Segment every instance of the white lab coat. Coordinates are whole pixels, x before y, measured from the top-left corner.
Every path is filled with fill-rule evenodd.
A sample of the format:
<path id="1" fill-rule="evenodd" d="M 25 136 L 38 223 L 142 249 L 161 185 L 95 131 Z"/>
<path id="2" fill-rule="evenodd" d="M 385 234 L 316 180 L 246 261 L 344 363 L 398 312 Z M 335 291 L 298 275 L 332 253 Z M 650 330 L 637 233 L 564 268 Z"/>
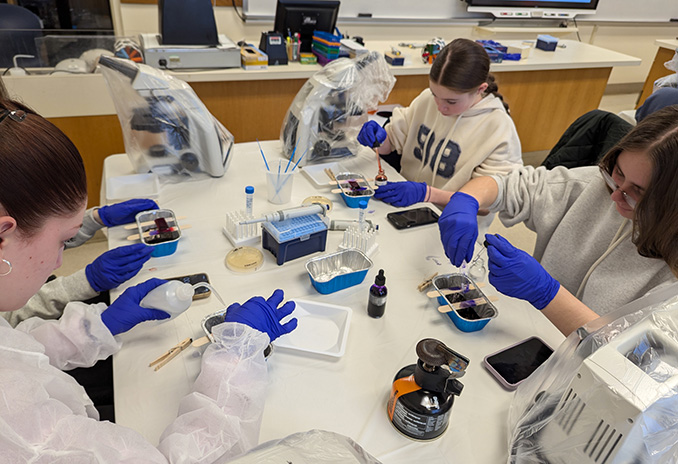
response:
<path id="1" fill-rule="evenodd" d="M 241 454 L 257 444 L 267 381 L 267 369 L 262 352 L 269 342 L 267 335 L 242 324 L 227 323 L 214 327 L 213 333 L 217 341 L 208 347 L 203 356 L 202 370 L 194 385 L 193 391 L 182 400 L 177 419 L 165 429 L 158 448 L 154 447 L 135 431 L 109 422 L 98 422 L 98 413 L 82 387 L 60 369 L 91 365 L 117 351 L 120 346 L 101 321 L 100 314 L 107 306 L 70 303 L 59 321 L 47 321 L 34 318 L 26 320 L 13 329 L 4 319 L 0 319 L 0 463 L 157 463 L 176 462 L 197 463 L 220 462 Z"/>

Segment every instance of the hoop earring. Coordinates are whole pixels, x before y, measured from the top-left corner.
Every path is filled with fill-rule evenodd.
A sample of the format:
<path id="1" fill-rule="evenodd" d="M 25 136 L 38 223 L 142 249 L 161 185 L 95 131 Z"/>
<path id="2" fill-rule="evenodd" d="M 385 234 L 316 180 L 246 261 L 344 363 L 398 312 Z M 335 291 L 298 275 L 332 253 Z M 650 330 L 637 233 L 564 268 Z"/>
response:
<path id="1" fill-rule="evenodd" d="M 12 271 L 13 268 L 11 263 L 7 260 L 6 259 L 2 259 L 2 262 L 8 265 L 8 271 L 4 273 L 0 274 L 0 277 L 3 277 L 9 275 Z"/>

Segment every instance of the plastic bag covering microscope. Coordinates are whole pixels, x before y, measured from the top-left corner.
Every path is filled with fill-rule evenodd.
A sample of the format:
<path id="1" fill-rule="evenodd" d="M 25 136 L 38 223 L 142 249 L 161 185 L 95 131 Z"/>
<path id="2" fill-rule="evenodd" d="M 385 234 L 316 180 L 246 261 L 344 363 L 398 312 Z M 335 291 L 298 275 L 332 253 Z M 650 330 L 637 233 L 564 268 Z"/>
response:
<path id="1" fill-rule="evenodd" d="M 383 55 L 377 52 L 370 52 L 354 59 L 342 58 L 332 61 L 308 80 L 297 94 L 286 114 L 281 130 L 280 138 L 283 146 L 283 156 L 297 161 L 303 155 L 300 165 L 322 162 L 354 155 L 361 149 L 356 138 L 361 126 L 368 118 L 367 112 L 376 109 L 379 102 L 386 100 L 395 83 L 395 79 L 391 73 Z"/>
<path id="2" fill-rule="evenodd" d="M 206 176 L 219 177 L 223 176 L 229 164 L 234 138 L 222 124 L 213 117 L 188 84 L 152 67 L 113 57 L 101 57 L 100 63 L 122 127 L 126 151 L 137 173 L 153 172 L 166 179 L 175 181 Z"/>
<path id="3" fill-rule="evenodd" d="M 678 282 L 654 292 L 588 324 L 569 336 L 545 364 L 519 386 L 509 411 L 509 428 L 512 432 L 509 444 L 509 463 L 638 464 L 678 463 L 678 295 Z"/>

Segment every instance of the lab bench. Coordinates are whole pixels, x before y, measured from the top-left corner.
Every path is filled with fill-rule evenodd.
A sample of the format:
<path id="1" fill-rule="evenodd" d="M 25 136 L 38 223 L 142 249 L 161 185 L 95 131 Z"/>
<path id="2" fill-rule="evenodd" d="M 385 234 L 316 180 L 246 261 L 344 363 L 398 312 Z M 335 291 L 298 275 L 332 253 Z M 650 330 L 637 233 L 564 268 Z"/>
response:
<path id="1" fill-rule="evenodd" d="M 263 162 L 256 143 L 236 143 L 230 167 L 223 177 L 177 183 L 161 183 L 158 201 L 161 208 L 171 209 L 193 226 L 183 232 L 175 254 L 150 260 L 133 279 L 111 293 L 114 299 L 127 287 L 154 277 L 164 278 L 203 272 L 226 303 L 243 302 L 255 295 L 269 296 L 275 288 L 283 288 L 286 298 L 351 308 L 351 315 L 343 356 L 332 356 L 278 349 L 268 358 L 269 384 L 260 437 L 260 443 L 310 429 L 324 429 L 351 437 L 382 462 L 493 463 L 507 461 L 507 413 L 513 394 L 503 389 L 481 365 L 484 356 L 536 333 L 554 348 L 565 339 L 549 321 L 528 303 L 503 296 L 487 283 L 484 294 L 499 297 L 494 303 L 499 315 L 481 331 L 466 333 L 459 330 L 447 316 L 438 312 L 438 302 L 416 288 L 436 271 L 441 275 L 458 271 L 446 260 L 436 224 L 398 231 L 386 221 L 386 214 L 399 209 L 373 199 L 367 205 L 367 218 L 380 225 L 377 236 L 378 250 L 371 258 L 374 264 L 362 283 L 330 294 L 319 294 L 311 284 L 305 265 L 306 260 L 336 251 L 343 237 L 340 231 L 328 231 L 326 250 L 278 265 L 274 256 L 264 249 L 264 265 L 256 272 L 240 274 L 226 268 L 224 258 L 233 247 L 221 231 L 227 212 L 245 207 L 244 185 L 254 185 L 254 216 L 297 205 L 311 195 L 324 195 L 334 203 L 330 219 L 358 219 L 358 210 L 347 207 L 328 181 L 326 186 L 312 182 L 303 172 L 297 172 L 290 204 L 282 205 L 268 204 Z M 165 427 L 175 418 L 180 399 L 189 392 L 200 370 L 201 350 L 190 347 L 157 372 L 147 364 L 187 337 L 195 339 L 203 336 L 201 321 L 207 315 L 223 309 L 214 296 L 196 301 L 185 313 L 170 321 L 148 321 L 119 336 L 123 346 L 113 359 L 116 423 L 132 428 L 156 445 Z M 465 388 L 452 407 L 449 429 L 437 440 L 418 443 L 400 434 L 390 423 L 385 409 L 394 376 L 401 368 L 416 361 L 415 346 L 421 339 L 436 338 L 471 360 L 466 374 L 461 380 Z M 384 317 L 375 320 L 367 315 L 368 290 L 379 269 L 384 269 L 389 293 Z M 104 161 L 104 179 L 134 173 L 127 155 L 112 155 Z M 353 169 L 369 177 L 378 171 L 372 150 L 365 149 L 350 162 Z M 120 227 L 108 229 L 109 248 L 125 244 L 128 231 Z M 279 141 L 261 143 L 269 162 L 282 155 Z M 383 165 L 389 180 L 403 179 L 388 165 Z M 103 187 L 100 202 L 109 203 Z"/>

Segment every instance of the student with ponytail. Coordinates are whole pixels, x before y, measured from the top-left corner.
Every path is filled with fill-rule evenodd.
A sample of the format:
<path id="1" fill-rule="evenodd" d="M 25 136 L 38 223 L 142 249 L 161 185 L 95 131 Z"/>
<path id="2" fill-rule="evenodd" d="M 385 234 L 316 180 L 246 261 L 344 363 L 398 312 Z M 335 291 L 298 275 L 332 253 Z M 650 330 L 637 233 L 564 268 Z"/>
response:
<path id="1" fill-rule="evenodd" d="M 362 128 L 358 137 L 360 143 L 371 148 L 379 144 L 378 152 L 383 155 L 396 151 L 401 157 L 401 173 L 408 182 L 391 182 L 377 189 L 375 197 L 395 206 L 402 207 L 419 202 L 429 201 L 441 205 L 447 204 L 451 195 L 473 177 L 504 174 L 522 165 L 521 146 L 515 126 L 508 113 L 508 107 L 499 93 L 493 76 L 489 73 L 490 63 L 488 55 L 481 45 L 469 39 L 456 39 L 443 48 L 433 63 L 429 75 L 429 87 L 413 100 L 409 107 L 395 109 L 390 122 L 384 129 L 373 121 L 367 122 Z"/>

